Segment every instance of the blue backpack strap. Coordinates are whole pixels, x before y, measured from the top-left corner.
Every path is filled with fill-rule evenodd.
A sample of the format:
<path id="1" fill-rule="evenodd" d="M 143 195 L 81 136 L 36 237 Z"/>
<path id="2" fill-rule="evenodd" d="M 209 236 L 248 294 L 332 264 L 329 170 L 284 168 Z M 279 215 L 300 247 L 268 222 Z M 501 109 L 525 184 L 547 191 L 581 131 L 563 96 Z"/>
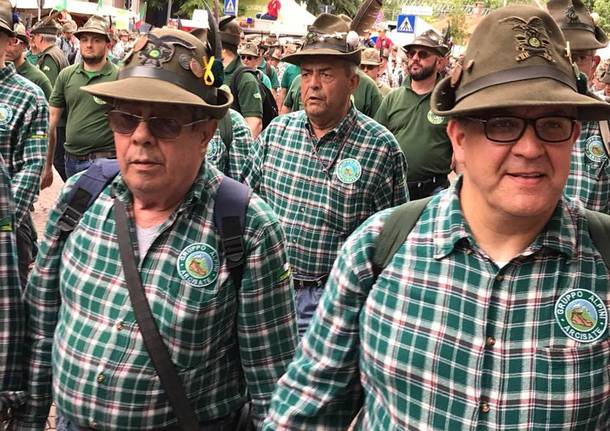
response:
<path id="1" fill-rule="evenodd" d="M 245 185 L 226 176 L 224 176 L 219 187 L 216 197 L 214 209 L 214 224 L 220 236 L 227 265 L 235 286 L 239 290 L 243 274 L 243 270 L 245 259 L 245 251 L 243 235 L 244 234 L 246 214 L 250 198 L 251 192 L 250 188 Z"/>
<path id="2" fill-rule="evenodd" d="M 115 159 L 98 159 L 79 177 L 71 191 L 66 198 L 67 205 L 59 219 L 58 225 L 62 232 L 69 233 L 74 229 L 79 222 L 82 216 L 98 197 L 106 186 L 112 181 L 119 171 L 118 161 Z"/>

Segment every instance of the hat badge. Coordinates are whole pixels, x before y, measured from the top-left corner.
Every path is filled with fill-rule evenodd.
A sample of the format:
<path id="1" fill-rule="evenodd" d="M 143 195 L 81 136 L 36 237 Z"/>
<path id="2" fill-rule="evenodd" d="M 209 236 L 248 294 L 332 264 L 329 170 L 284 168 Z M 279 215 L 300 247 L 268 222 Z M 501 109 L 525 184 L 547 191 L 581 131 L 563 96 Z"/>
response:
<path id="1" fill-rule="evenodd" d="M 175 51 L 175 45 L 179 45 L 189 50 L 194 51 L 195 47 L 177 38 L 170 36 L 164 36 L 160 37 L 150 34 L 137 41 L 134 47 L 134 51 L 138 53 L 138 59 L 141 65 L 148 66 L 152 66 L 156 68 L 161 68 L 163 64 L 169 62 L 173 58 Z"/>
<path id="2" fill-rule="evenodd" d="M 570 6 L 566 8 L 564 12 L 565 16 L 569 23 L 574 24 L 579 22 L 580 20 L 576 12 L 574 5 L 570 5 Z"/>
<path id="3" fill-rule="evenodd" d="M 511 17 L 500 20 L 500 23 L 508 22 L 513 25 L 513 30 L 515 30 L 516 49 L 518 52 L 516 59 L 519 62 L 538 56 L 543 58 L 550 62 L 554 63 L 555 59 L 551 56 L 549 47 L 550 41 L 547 31 L 542 20 L 538 17 L 534 17 L 527 21 L 517 17 Z"/>

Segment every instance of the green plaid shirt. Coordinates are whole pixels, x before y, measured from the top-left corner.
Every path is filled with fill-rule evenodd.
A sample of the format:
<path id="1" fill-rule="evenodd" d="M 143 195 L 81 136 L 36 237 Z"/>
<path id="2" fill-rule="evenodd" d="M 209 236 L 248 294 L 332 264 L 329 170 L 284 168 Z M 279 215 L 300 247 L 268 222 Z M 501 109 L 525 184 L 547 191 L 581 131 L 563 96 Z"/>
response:
<path id="1" fill-rule="evenodd" d="M 206 157 L 209 162 L 226 175 L 236 180 L 240 180 L 243 167 L 247 159 L 249 149 L 252 144 L 252 138 L 250 129 L 242 115 L 232 109 L 229 110 L 231 120 L 232 132 L 232 141 L 228 153 L 219 127 L 216 131 L 213 137 L 208 144 Z"/>
<path id="2" fill-rule="evenodd" d="M 244 178 L 278 215 L 286 233 L 288 241 L 287 248 L 289 261 L 295 274 L 310 277 L 320 277 L 328 274 L 340 248 L 351 232 L 376 211 L 403 203 L 408 200 L 408 190 L 406 186 L 406 160 L 394 137 L 387 129 L 352 107 L 345 118 L 334 129 L 319 140 L 315 138 L 305 112 L 301 111 L 281 116 L 273 121 L 263 132 L 254 146 L 244 172 Z M 353 171 L 345 176 L 341 169 L 351 167 Z"/>
<path id="3" fill-rule="evenodd" d="M 23 365 L 22 350 L 24 334 L 24 317 L 17 261 L 14 206 L 12 200 L 10 186 L 10 178 L 5 164 L 0 155 L 0 415 L 4 407 L 13 403 L 18 395 L 15 391 L 22 389 L 22 379 Z"/>
<path id="4" fill-rule="evenodd" d="M 583 122 L 581 132 L 572 152 L 570 175 L 564 191 L 566 196 L 580 200 L 586 208 L 605 213 L 610 215 L 610 159 L 604 145 L 599 126 L 599 122 Z"/>
<path id="5" fill-rule="evenodd" d="M 555 309 L 561 296 L 576 289 L 596 293 L 604 310 L 596 322 L 607 321 L 610 292 L 609 271 L 592 243 L 581 208 L 562 199 L 544 231 L 525 250 L 500 269 L 476 243 L 461 213 L 458 183 L 432 200 L 407 240 L 375 282 L 372 264 L 375 241 L 390 210 L 373 216 L 349 238 L 335 264 L 317 312 L 286 374 L 279 383 L 263 430 L 344 430 L 357 411 L 363 394 L 365 414 L 359 430 L 473 430 L 610 430 L 610 341 L 607 328 L 598 332 L 599 339 L 590 343 L 578 342 L 564 334 Z"/>
<path id="6" fill-rule="evenodd" d="M 45 96 L 41 89 L 23 77 L 17 74 L 14 64 L 8 62 L 5 68 L 0 69 L 0 153 L 6 162 L 11 180 L 11 187 L 15 203 L 17 227 L 21 224 L 38 195 L 40 188 L 40 176 L 46 159 L 48 123 L 48 106 Z"/>
<path id="7" fill-rule="evenodd" d="M 226 416 L 242 404 L 248 391 L 252 398 L 257 422 L 266 414 L 274 386 L 293 356 L 297 340 L 293 294 L 283 246 L 284 237 L 280 225 L 267 205 L 254 195 L 248 209 L 244 237 L 246 257 L 241 291 L 236 291 L 222 257 L 220 239 L 213 226 L 214 201 L 222 176 L 215 168 L 203 163 L 202 171 L 180 206 L 160 227 L 158 235 L 145 256 L 138 256 L 138 247 L 133 244 L 142 282 L 158 326 L 200 420 L 204 421 Z M 51 382 L 58 413 L 79 426 L 107 430 L 156 430 L 177 422 L 140 336 L 129 299 L 119 255 L 109 186 L 86 213 L 63 247 L 57 222 L 64 204 L 60 204 L 51 212 L 43 242 L 25 294 L 30 322 L 28 333 L 32 341 L 29 368 L 29 403 L 19 416 L 21 429 L 41 429 L 51 402 Z M 120 176 L 112 182 L 118 198 L 130 204 L 131 196 Z M 208 254 L 189 252 L 194 245 Z M 132 241 L 136 243 L 135 227 L 131 221 Z M 75 183 L 70 179 L 67 189 Z"/>

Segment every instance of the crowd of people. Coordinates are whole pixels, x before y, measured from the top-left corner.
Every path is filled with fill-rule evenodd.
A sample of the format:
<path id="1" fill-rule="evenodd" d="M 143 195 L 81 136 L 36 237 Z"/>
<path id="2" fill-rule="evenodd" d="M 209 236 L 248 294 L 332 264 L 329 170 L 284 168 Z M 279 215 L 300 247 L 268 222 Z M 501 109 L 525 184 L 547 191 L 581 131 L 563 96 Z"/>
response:
<path id="1" fill-rule="evenodd" d="M 398 47 L 381 30 L 375 42 L 346 15 L 319 14 L 303 39 L 247 36 L 234 17 L 210 18 L 208 29 L 156 28 L 142 35 L 113 30 L 105 18 L 93 15 L 80 28 L 65 14 L 44 18 L 29 29 L 16 20 L 9 0 L 0 0 L 0 245 L 0 428 L 10 430 L 43 430 L 52 402 L 56 406 L 58 431 L 107 430 L 488 430 L 610 430 L 610 127 L 610 106 L 604 93 L 610 73 L 595 53 L 609 42 L 582 0 L 550 0 L 544 9 L 520 5 L 496 9 L 481 19 L 460 59 L 452 59 L 448 39 L 431 30 Z M 54 169 L 65 182 L 39 239 L 30 214 L 40 190 L 52 185 Z"/>

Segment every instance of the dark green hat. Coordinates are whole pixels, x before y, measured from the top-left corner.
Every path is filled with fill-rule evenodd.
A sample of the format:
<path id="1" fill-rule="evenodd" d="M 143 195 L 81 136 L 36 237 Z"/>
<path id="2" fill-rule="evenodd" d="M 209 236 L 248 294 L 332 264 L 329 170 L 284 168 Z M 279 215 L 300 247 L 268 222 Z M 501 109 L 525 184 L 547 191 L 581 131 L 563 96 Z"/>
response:
<path id="1" fill-rule="evenodd" d="M 220 19 L 218 24 L 220 35 L 221 41 L 223 45 L 229 45 L 236 48 L 240 45 L 241 41 L 241 33 L 242 31 L 238 23 L 234 21 L 235 16 L 225 16 Z"/>
<path id="2" fill-rule="evenodd" d="M 608 38 L 602 29 L 596 25 L 588 10 L 581 0 L 552 0 L 547 3 L 548 11 L 558 24 L 563 32 L 566 39 L 570 44 L 570 50 L 593 50 L 603 48 L 608 45 Z"/>
<path id="3" fill-rule="evenodd" d="M 457 66 L 451 76 L 441 80 L 432 93 L 431 107 L 435 114 L 442 116 L 460 116 L 471 115 L 480 111 L 519 107 L 547 107 L 576 108 L 578 118 L 584 120 L 596 120 L 610 118 L 610 104 L 598 101 L 586 95 L 587 83 L 577 79 L 577 69 L 571 62 L 563 33 L 549 13 L 539 8 L 521 5 L 501 8 L 484 17 L 474 31 L 464 56 L 462 65 Z"/>
<path id="4" fill-rule="evenodd" d="M 403 48 L 405 51 L 414 46 L 420 46 L 429 48 L 436 52 L 439 55 L 443 57 L 449 52 L 449 48 L 444 42 L 442 37 L 433 30 L 428 30 L 416 37 L 412 42 L 408 44 L 403 46 Z"/>
<path id="5" fill-rule="evenodd" d="M 222 80 L 214 74 L 223 73 L 212 66 L 217 62 L 212 60 L 213 55 L 209 44 L 190 34 L 181 30 L 167 28 L 165 29 L 155 29 L 138 39 L 128 57 L 124 60 L 125 64 L 119 72 L 117 81 L 107 82 L 82 87 L 83 90 L 108 101 L 121 100 L 156 103 L 171 103 L 188 105 L 205 109 L 214 118 L 222 118 L 234 100 L 230 93 L 220 87 Z"/>
<path id="6" fill-rule="evenodd" d="M 2 30 L 8 34 L 14 37 L 13 26 L 13 14 L 12 7 L 11 3 L 7 0 L 0 0 L 0 30 Z"/>
<path id="7" fill-rule="evenodd" d="M 31 35 L 39 34 L 57 36 L 61 32 L 62 28 L 54 19 L 50 19 L 44 18 L 37 22 L 30 30 Z"/>
<path id="8" fill-rule="evenodd" d="M 350 29 L 349 24 L 338 16 L 330 14 L 324 13 L 319 15 L 313 23 L 308 28 L 308 33 L 303 42 L 301 49 L 295 53 L 284 57 L 282 61 L 298 65 L 304 60 L 308 58 L 323 56 L 330 56 L 343 59 L 359 66 L 361 58 L 361 49 L 358 34 Z"/>
<path id="9" fill-rule="evenodd" d="M 74 32 L 74 35 L 78 38 L 83 34 L 87 33 L 92 34 L 99 34 L 105 36 L 105 37 L 109 43 L 111 41 L 109 24 L 105 18 L 97 15 L 92 15 L 88 20 L 81 28 Z"/>

